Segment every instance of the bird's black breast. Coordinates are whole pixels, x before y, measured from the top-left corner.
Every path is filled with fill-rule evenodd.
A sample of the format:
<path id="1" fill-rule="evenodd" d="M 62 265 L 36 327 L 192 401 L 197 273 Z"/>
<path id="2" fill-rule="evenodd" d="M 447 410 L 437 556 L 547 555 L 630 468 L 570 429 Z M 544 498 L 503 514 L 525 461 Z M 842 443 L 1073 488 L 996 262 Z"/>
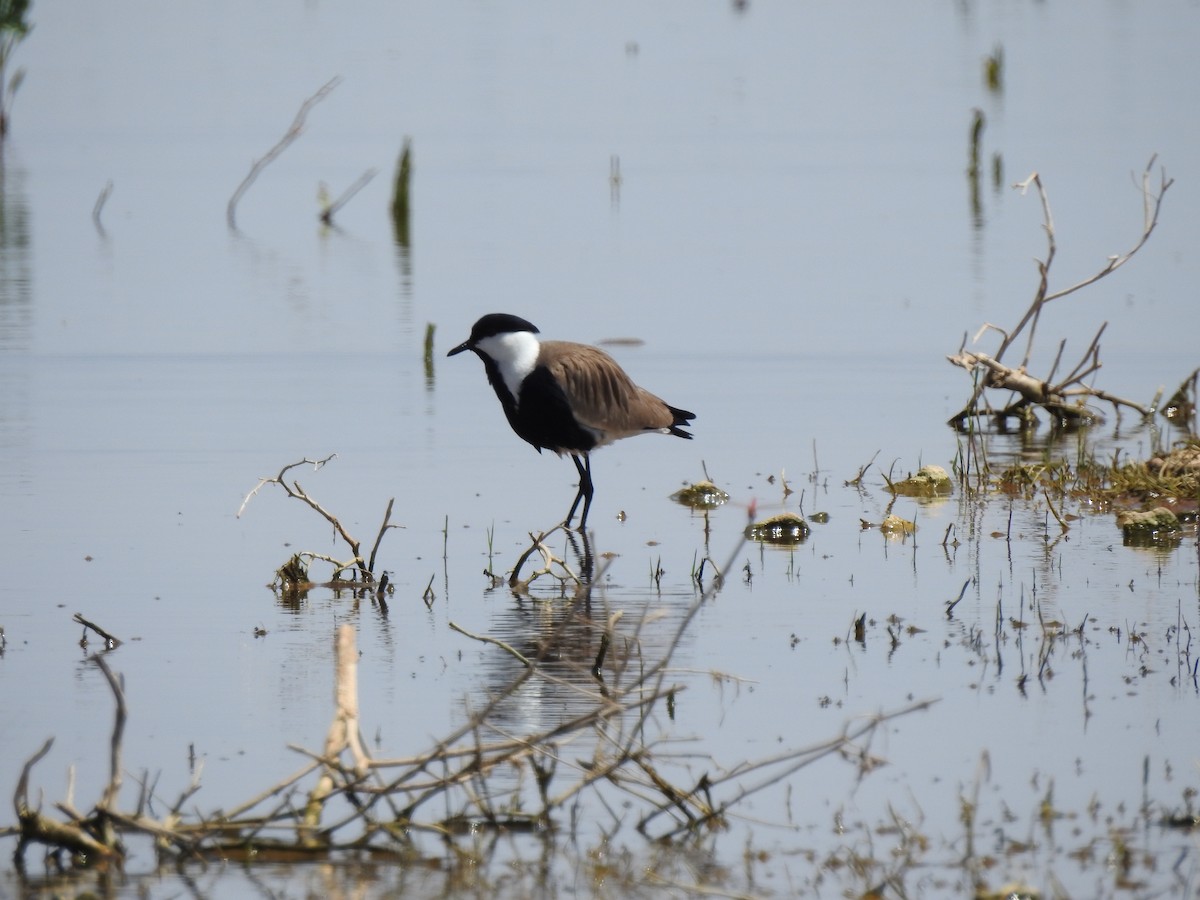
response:
<path id="1" fill-rule="evenodd" d="M 536 366 L 522 383 L 517 400 L 513 400 L 499 373 L 492 383 L 514 431 L 522 438 L 540 450 L 544 448 L 556 451 L 587 452 L 596 446 L 596 436 L 577 422 L 561 387 L 544 366 Z"/>

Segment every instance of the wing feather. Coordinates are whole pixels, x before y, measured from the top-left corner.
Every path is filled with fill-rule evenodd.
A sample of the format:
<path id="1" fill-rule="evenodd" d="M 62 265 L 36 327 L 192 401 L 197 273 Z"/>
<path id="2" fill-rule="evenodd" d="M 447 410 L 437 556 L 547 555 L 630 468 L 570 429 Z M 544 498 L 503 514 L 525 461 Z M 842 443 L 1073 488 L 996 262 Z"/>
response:
<path id="1" fill-rule="evenodd" d="M 674 422 L 674 415 L 666 403 L 656 396 L 635 384 L 614 359 L 604 351 L 592 346 L 567 342 L 549 341 L 541 343 L 539 364 L 544 364 L 561 386 L 579 423 L 599 434 L 602 443 L 650 430 L 670 429 Z"/>

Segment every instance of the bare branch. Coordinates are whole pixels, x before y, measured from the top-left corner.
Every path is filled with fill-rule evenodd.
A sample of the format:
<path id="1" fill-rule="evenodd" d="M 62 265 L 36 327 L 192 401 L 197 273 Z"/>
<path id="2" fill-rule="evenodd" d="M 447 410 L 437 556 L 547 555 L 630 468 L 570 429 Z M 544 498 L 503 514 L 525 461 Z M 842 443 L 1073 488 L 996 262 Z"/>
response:
<path id="1" fill-rule="evenodd" d="M 123 733 L 127 716 L 127 711 L 123 687 L 123 679 L 113 673 L 102 656 L 97 655 L 92 657 L 103 673 L 114 695 L 116 706 L 114 725 L 110 743 L 110 778 L 99 805 L 102 810 L 115 809 L 122 782 L 121 762 Z M 105 841 L 111 845 L 116 841 Z"/>
<path id="2" fill-rule="evenodd" d="M 511 655 L 523 665 L 530 668 L 534 667 L 534 662 L 507 643 L 501 640 L 484 635 L 478 635 L 467 630 L 453 621 L 448 621 L 448 627 L 474 640 L 491 644 L 500 648 Z"/>
<path id="3" fill-rule="evenodd" d="M 115 649 L 121 645 L 122 641 L 99 626 L 83 617 L 81 613 L 76 613 L 73 617 L 73 621 L 97 633 L 106 642 L 106 649 Z"/>
<path id="4" fill-rule="evenodd" d="M 258 483 L 245 497 L 235 517 L 240 518 L 249 502 L 266 484 L 279 484 L 291 495 L 283 476 L 292 469 L 305 465 L 312 465 L 315 472 L 337 457 L 337 453 L 332 453 L 325 458 L 318 460 L 311 460 L 306 457 L 300 461 L 285 465 L 276 476 L 260 478 Z"/>
<path id="5" fill-rule="evenodd" d="M 367 566 L 369 571 L 373 573 L 375 565 L 376 556 L 384 535 L 389 528 L 396 528 L 402 526 L 393 526 L 389 525 L 390 520 L 395 500 L 395 497 L 389 499 L 385 512 L 385 514 L 375 541 L 372 547 Z"/>
<path id="6" fill-rule="evenodd" d="M 324 99 L 340 82 L 340 76 L 335 76 L 310 97 L 304 101 L 287 132 L 264 156 L 253 163 L 247 176 L 239 185 L 227 204 L 227 222 L 230 229 L 236 231 L 236 207 L 242 196 L 249 188 L 265 167 L 281 154 L 287 147 L 299 137 L 303 130 L 307 116 L 312 107 Z"/>
<path id="7" fill-rule="evenodd" d="M 1164 196 L 1173 183 L 1162 170 L 1157 188 L 1150 184 L 1156 156 L 1151 158 L 1142 174 L 1140 187 L 1143 203 L 1143 220 L 1141 234 L 1129 250 L 1122 254 L 1110 256 L 1097 272 L 1067 287 L 1051 292 L 1049 288 L 1049 275 L 1057 250 L 1054 219 L 1045 187 L 1037 171 L 1014 187 L 1024 192 L 1036 187 L 1043 212 L 1043 228 L 1046 234 L 1047 248 L 1045 259 L 1037 261 L 1038 283 L 1033 300 L 1014 329 L 1006 331 L 988 323 L 981 327 L 975 337 L 976 343 L 987 330 L 996 330 L 1004 337 L 993 356 L 961 348 L 947 359 L 977 376 L 971 397 L 961 411 L 949 421 L 958 425 L 967 418 L 985 414 L 979 403 L 988 388 L 1012 390 L 1020 395 L 1021 401 L 994 415 L 1005 416 L 1027 413 L 1029 404 L 1041 406 L 1059 416 L 1096 415 L 1081 407 L 1070 407 L 1063 401 L 1066 396 L 1099 396 L 1095 389 L 1088 387 L 1077 390 L 1072 388 L 1100 368 L 1099 340 L 1108 324 L 1103 324 L 1070 373 L 1058 383 L 1052 383 L 1061 363 L 1066 341 L 1061 341 L 1048 375 L 1042 380 L 1027 374 L 1041 312 L 1047 304 L 1091 285 L 1120 268 L 1139 252 L 1157 226 Z M 1023 361 L 1015 368 L 1003 364 L 1004 355 L 1023 332 L 1028 336 Z M 1103 399 L 1141 411 L 1145 406 L 1106 395 Z"/>

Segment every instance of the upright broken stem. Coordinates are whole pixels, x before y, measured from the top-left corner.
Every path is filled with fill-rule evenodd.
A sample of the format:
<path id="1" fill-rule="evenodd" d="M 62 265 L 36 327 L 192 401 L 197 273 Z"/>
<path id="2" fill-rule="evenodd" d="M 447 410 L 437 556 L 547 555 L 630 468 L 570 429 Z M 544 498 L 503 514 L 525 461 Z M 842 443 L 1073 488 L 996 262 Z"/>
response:
<path id="1" fill-rule="evenodd" d="M 334 765 L 344 750 L 349 749 L 354 760 L 354 772 L 360 779 L 369 772 L 370 759 L 361 742 L 359 720 L 357 678 L 357 652 L 354 626 L 346 624 L 339 626 L 335 636 L 335 713 L 327 734 L 324 749 L 324 770 L 309 795 L 302 822 L 301 842 L 310 845 L 317 842 L 314 833 L 319 826 L 325 800 L 332 794 L 336 786 Z"/>
<path id="2" fill-rule="evenodd" d="M 114 695 L 116 706 L 114 725 L 110 745 L 110 778 L 100 803 L 100 808 L 106 810 L 115 809 L 118 795 L 122 784 L 121 764 L 123 732 L 127 717 L 127 711 L 123 687 L 123 679 L 113 673 L 102 656 L 92 657 L 105 676 Z"/>

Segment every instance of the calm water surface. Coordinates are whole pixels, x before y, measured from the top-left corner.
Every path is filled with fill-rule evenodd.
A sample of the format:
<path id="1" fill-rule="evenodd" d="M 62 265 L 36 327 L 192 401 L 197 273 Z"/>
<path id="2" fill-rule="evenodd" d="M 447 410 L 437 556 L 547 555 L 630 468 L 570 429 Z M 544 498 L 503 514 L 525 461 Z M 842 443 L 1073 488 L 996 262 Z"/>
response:
<path id="1" fill-rule="evenodd" d="M 864 759 L 826 758 L 744 802 L 730 829 L 672 857 L 653 847 L 586 805 L 573 841 L 556 842 L 552 886 L 593 885 L 598 847 L 681 884 L 713 883 L 743 894 L 860 893 L 875 885 L 827 859 L 887 854 L 900 820 L 936 847 L 906 887 L 923 895 L 964 895 L 962 799 L 978 790 L 977 852 L 1002 854 L 1017 839 L 1036 849 L 1006 856 L 988 879 L 1078 895 L 1195 896 L 1200 877 L 1194 838 L 1148 825 L 1198 789 L 1194 629 L 1200 624 L 1200 563 L 1194 534 L 1173 551 L 1124 548 L 1111 512 L 1082 509 L 1065 536 L 1040 502 L 890 501 L 881 474 L 952 462 L 961 445 L 944 423 L 969 396 L 968 379 L 943 360 L 985 321 L 1011 327 L 1032 297 L 1045 242 L 1038 201 L 1006 186 L 1039 170 L 1051 195 L 1059 245 L 1051 282 L 1073 283 L 1135 243 L 1143 214 L 1135 179 L 1155 152 L 1174 177 L 1158 231 L 1130 266 L 1044 315 L 1031 368 L 1044 371 L 1064 337 L 1070 359 L 1107 320 L 1099 385 L 1143 403 L 1197 367 L 1200 226 L 1194 105 L 1200 9 L 1178 1 L 1147 10 L 1120 4 L 830 4 L 505 6 L 258 4 L 192 13 L 159 4 L 120 2 L 78 9 L 39 4 L 13 62 L 27 69 L 4 154 L 0 248 L 0 504 L 5 516 L 0 593 L 0 786 L 52 734 L 56 745 L 33 775 L 48 804 L 62 796 L 74 765 L 76 805 L 89 806 L 106 781 L 113 700 L 70 618 L 77 611 L 127 641 L 107 659 L 127 680 L 126 768 L 157 773 L 163 799 L 189 784 L 189 752 L 205 765 L 197 810 L 227 809 L 300 767 L 288 744 L 320 747 L 331 715 L 333 626 L 358 626 L 363 726 L 374 753 L 394 757 L 424 750 L 518 672 L 512 657 L 450 630 L 449 622 L 523 646 L 554 626 L 562 612 L 491 587 L 483 569 L 510 569 L 531 532 L 553 524 L 572 496 L 573 466 L 535 453 L 510 434 L 476 360 L 443 357 L 484 311 L 520 313 L 553 338 L 639 340 L 611 350 L 641 384 L 697 414 L 695 441 L 635 440 L 595 455 L 594 550 L 610 555 L 594 597 L 597 609 L 651 617 L 640 640 L 646 659 L 662 652 L 698 592 L 690 573 L 707 554 L 723 564 L 738 546 L 749 506 L 830 514 L 797 549 L 739 547 L 724 589 L 702 609 L 672 660 L 684 692 L 653 727 L 689 743 L 663 757 L 682 781 L 829 739 L 866 716 L 937 700 L 877 731 Z M 237 516 L 247 492 L 286 463 L 338 453 L 336 461 L 295 477 L 364 541 L 372 540 L 390 497 L 397 505 L 380 557 L 396 588 L 388 613 L 317 590 L 297 609 L 264 587 L 293 551 L 342 552 L 322 519 L 268 486 Z M 345 887 L 437 893 L 448 887 L 433 870 L 265 868 L 130 880 L 128 893 L 254 896 Z M 336 74 L 343 80 L 310 114 L 304 135 L 261 175 L 227 228 L 224 205 L 249 168 L 286 131 L 300 103 Z M 539 686 L 500 710 L 506 729 L 539 728 L 573 714 L 573 691 Z M 398 247 L 386 214 L 391 174 L 405 136 L 414 146 L 412 243 Z M 1143 453 L 1165 436 L 1126 417 L 1087 434 L 1084 451 Z M 733 498 L 706 519 L 666 499 L 706 470 Z M 985 175 L 974 204 L 965 171 L 972 108 L 985 112 Z M 380 172 L 324 229 L 317 223 L 319 183 L 336 195 L 369 168 Z M 482 848 L 487 861 L 536 860 L 547 845 L 513 836 Z M 894 512 L 919 522 L 918 540 L 898 543 L 859 527 Z M 1121 828 L 1135 828 L 1134 887 L 1107 861 Z M 995 439 L 992 459 L 1041 457 L 1047 444 Z M 1003 46 L 1005 89 L 986 90 L 981 60 Z M 425 323 L 437 325 L 433 370 L 422 364 Z M 0 896 L 38 895 L 6 870 Z M 1044 621 L 1083 628 L 1069 639 L 1046 640 Z M 108 180 L 114 185 L 97 228 L 91 209 Z M 143 848 L 128 866 L 132 877 L 154 870 Z M 1080 446 L 1070 438 L 1049 451 L 1074 461 Z M 874 457 L 861 489 L 844 484 Z M 1062 818 L 1041 817 L 1047 795 Z"/>

